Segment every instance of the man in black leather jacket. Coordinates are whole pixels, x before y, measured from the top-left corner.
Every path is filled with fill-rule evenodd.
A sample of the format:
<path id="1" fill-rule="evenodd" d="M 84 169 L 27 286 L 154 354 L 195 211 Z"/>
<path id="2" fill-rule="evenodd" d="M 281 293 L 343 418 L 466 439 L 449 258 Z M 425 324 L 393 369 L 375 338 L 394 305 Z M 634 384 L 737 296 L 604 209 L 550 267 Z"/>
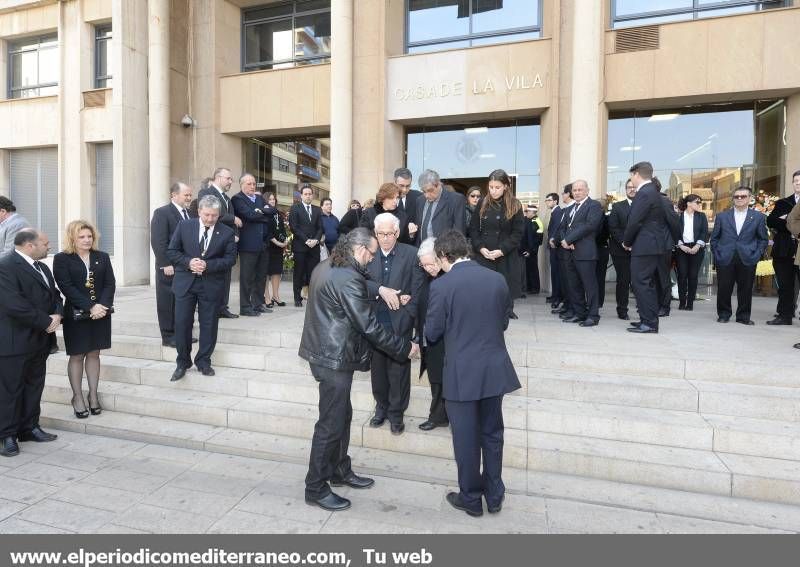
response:
<path id="1" fill-rule="evenodd" d="M 309 362 L 312 374 L 319 383 L 319 416 L 312 441 L 305 493 L 306 502 L 330 511 L 344 510 L 350 507 L 350 501 L 333 493 L 330 486 L 348 486 L 352 488 L 367 488 L 374 484 L 373 479 L 358 476 L 352 470 L 348 450 L 352 412 L 350 393 L 354 370 L 369 370 L 373 347 L 379 349 L 398 360 L 416 357 L 420 348 L 408 340 L 394 335 L 378 322 L 376 315 L 376 301 L 367 291 L 365 266 L 376 254 L 378 247 L 376 239 L 365 228 L 357 228 L 340 239 L 329 260 L 318 265 L 312 274 L 299 356 Z"/>

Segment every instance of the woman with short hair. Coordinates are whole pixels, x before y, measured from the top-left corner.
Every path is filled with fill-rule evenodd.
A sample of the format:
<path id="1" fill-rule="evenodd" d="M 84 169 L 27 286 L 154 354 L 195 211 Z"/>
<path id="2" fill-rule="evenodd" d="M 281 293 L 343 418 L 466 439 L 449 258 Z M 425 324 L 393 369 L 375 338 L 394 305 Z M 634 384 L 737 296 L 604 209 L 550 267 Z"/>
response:
<path id="1" fill-rule="evenodd" d="M 400 226 L 400 235 L 397 241 L 407 244 L 413 244 L 413 239 L 416 233 L 410 234 L 408 228 L 409 222 L 406 213 L 398 207 L 400 188 L 394 183 L 389 182 L 381 185 L 376 195 L 374 205 L 364 211 L 360 221 L 360 226 L 366 228 L 374 234 L 374 224 L 375 218 L 380 214 L 385 213 L 390 213 L 399 219 Z"/>
<path id="2" fill-rule="evenodd" d="M 699 273 L 703 263 L 705 248 L 709 232 L 707 216 L 702 211 L 702 198 L 694 193 L 681 198 L 677 206 L 680 212 L 680 224 L 682 237 L 677 244 L 676 251 L 679 303 L 679 310 L 693 310 L 693 303 L 696 297 Z"/>

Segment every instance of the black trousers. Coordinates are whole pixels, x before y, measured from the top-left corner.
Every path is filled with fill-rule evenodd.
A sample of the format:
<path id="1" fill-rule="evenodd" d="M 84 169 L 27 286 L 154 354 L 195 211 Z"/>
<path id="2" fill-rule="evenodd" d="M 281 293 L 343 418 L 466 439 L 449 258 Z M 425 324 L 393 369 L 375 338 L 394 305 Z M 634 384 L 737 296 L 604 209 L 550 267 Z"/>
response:
<path id="1" fill-rule="evenodd" d="M 540 278 L 538 262 L 538 249 L 529 254 L 529 256 L 525 257 L 525 267 L 526 287 L 524 289 L 530 293 L 539 293 L 540 289 Z"/>
<path id="2" fill-rule="evenodd" d="M 410 377 L 411 361 L 399 362 L 379 350 L 374 350 L 371 365 L 371 377 L 372 391 L 376 403 L 375 416 L 387 416 L 391 424 L 402 424 L 404 413 L 408 407 L 410 398 Z"/>
<path id="3" fill-rule="evenodd" d="M 559 258 L 559 254 L 558 249 L 549 248 L 549 260 L 551 279 L 551 287 L 550 294 L 552 303 L 560 303 L 564 299 L 561 293 L 561 283 L 560 278 L 561 278 Z"/>
<path id="4" fill-rule="evenodd" d="M 688 254 L 679 249 L 676 252 L 677 273 L 679 300 L 679 305 L 685 307 L 692 307 L 697 294 L 698 281 L 700 270 L 702 266 L 705 252 L 705 248 L 701 247 L 696 254 Z"/>
<path id="5" fill-rule="evenodd" d="M 572 304 L 573 296 L 570 290 L 571 284 L 568 263 L 570 257 L 570 253 L 558 245 L 559 272 L 560 294 L 568 313 L 574 313 L 574 307 Z"/>
<path id="6" fill-rule="evenodd" d="M 657 290 L 658 267 L 663 261 L 663 254 L 649 255 L 631 256 L 630 266 L 632 281 L 631 281 L 641 322 L 651 327 L 658 328 L 658 314 L 660 302 Z"/>
<path id="7" fill-rule="evenodd" d="M 737 292 L 737 302 L 736 317 L 737 321 L 750 319 L 753 287 L 755 280 L 756 265 L 746 265 L 742 263 L 738 253 L 734 253 L 733 261 L 727 266 L 716 266 L 718 281 L 717 304 L 717 313 L 719 318 L 730 318 L 733 312 L 731 300 L 735 284 Z"/>
<path id="8" fill-rule="evenodd" d="M 225 277 L 224 291 L 218 308 L 218 312 L 221 313 L 229 309 L 229 304 L 230 292 L 232 273 L 232 268 L 226 272 Z"/>
<path id="9" fill-rule="evenodd" d="M 41 395 L 45 384 L 46 368 L 46 361 L 50 350 L 49 346 L 27 354 L 0 357 L 0 438 L 16 436 L 18 433 L 30 431 L 39 425 Z"/>
<path id="10" fill-rule="evenodd" d="M 352 371 L 338 371 L 311 364 L 310 367 L 312 374 L 319 384 L 319 418 L 315 425 L 309 460 L 309 468 L 305 481 L 306 485 L 305 497 L 309 499 L 323 498 L 331 492 L 328 482 L 332 479 L 343 479 L 351 473 L 351 460 L 348 454 L 352 416 L 352 408 L 350 396 L 353 375 Z"/>
<path id="11" fill-rule="evenodd" d="M 582 319 L 588 319 L 599 322 L 599 305 L 596 260 L 575 260 L 572 252 L 568 252 L 567 271 L 567 279 L 569 283 L 570 301 L 574 315 Z"/>
<path id="12" fill-rule="evenodd" d="M 222 299 L 218 292 L 214 295 L 213 290 L 209 290 L 203 276 L 197 277 L 186 294 L 175 297 L 175 337 L 177 352 L 176 364 L 186 368 L 192 367 L 191 351 L 192 330 L 194 323 L 194 314 L 197 307 L 199 323 L 199 349 L 193 362 L 198 368 L 211 367 L 211 358 L 217 341 L 218 325 L 217 313 Z"/>
<path id="13" fill-rule="evenodd" d="M 778 288 L 778 303 L 776 311 L 779 317 L 787 321 L 791 321 L 794 317 L 797 309 L 797 289 L 800 284 L 800 269 L 794 263 L 794 258 L 773 258 L 773 265 L 775 272 L 775 277 Z"/>
<path id="14" fill-rule="evenodd" d="M 260 305 L 265 303 L 265 295 L 269 252 L 266 248 L 259 252 L 239 252 L 240 264 L 240 280 L 239 284 L 240 292 L 240 310 L 251 310 Z"/>
<path id="15" fill-rule="evenodd" d="M 656 283 L 657 295 L 660 309 L 664 309 L 668 314 L 670 310 L 672 286 L 671 276 L 672 266 L 672 253 L 671 251 L 662 255 L 657 267 L 657 276 Z"/>
<path id="16" fill-rule="evenodd" d="M 172 288 L 172 284 L 174 276 L 166 276 L 161 268 L 156 267 L 156 300 L 157 314 L 160 332 L 163 340 L 170 340 L 174 337 L 175 321 L 175 300 Z"/>
<path id="17" fill-rule="evenodd" d="M 616 273 L 616 287 L 615 289 L 616 295 L 617 315 L 624 316 L 628 315 L 629 296 L 631 285 L 631 257 L 628 253 L 627 255 L 612 255 L 612 260 Z"/>
<path id="18" fill-rule="evenodd" d="M 607 247 L 598 246 L 597 253 L 596 275 L 598 290 L 598 303 L 599 307 L 603 307 L 605 298 L 606 276 L 608 267 L 609 253 L 609 248 Z"/>
<path id="19" fill-rule="evenodd" d="M 308 285 L 309 280 L 314 268 L 316 267 L 320 260 L 320 254 L 319 247 L 316 245 L 313 249 L 301 252 L 293 251 L 294 261 L 293 284 L 294 299 L 296 302 L 302 299 L 301 293 L 303 286 Z"/>
<path id="20" fill-rule="evenodd" d="M 423 362 L 426 369 L 432 397 L 428 420 L 437 424 L 447 424 L 448 420 L 443 395 L 443 388 L 442 383 L 443 377 L 444 355 L 444 341 L 441 340 L 435 343 L 427 345 L 423 350 Z"/>
<path id="21" fill-rule="evenodd" d="M 463 505 L 468 509 L 475 511 L 482 510 L 481 496 L 484 496 L 489 506 L 498 506 L 504 497 L 505 488 L 502 478 L 502 466 L 504 426 L 502 412 L 503 395 L 479 400 L 462 402 L 446 400 L 446 408 L 451 424 L 455 459 L 457 465 L 460 494 Z M 483 470 L 481 473 L 481 459 L 483 463 Z"/>

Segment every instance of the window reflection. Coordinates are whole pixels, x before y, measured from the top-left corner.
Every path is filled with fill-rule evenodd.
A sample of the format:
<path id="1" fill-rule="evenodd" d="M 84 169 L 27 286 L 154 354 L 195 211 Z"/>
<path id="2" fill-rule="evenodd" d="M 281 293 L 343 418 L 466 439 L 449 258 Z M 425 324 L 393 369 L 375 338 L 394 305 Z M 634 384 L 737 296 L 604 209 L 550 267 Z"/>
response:
<path id="1" fill-rule="evenodd" d="M 29 38 L 8 44 L 9 72 L 10 70 L 8 98 L 23 98 L 35 96 L 43 96 L 57 93 L 57 89 L 59 73 L 58 68 L 58 50 L 57 35 Z"/>
<path id="2" fill-rule="evenodd" d="M 791 0 L 612 0 L 612 27 L 620 28 L 669 22 L 730 15 L 783 7 L 791 4 Z"/>

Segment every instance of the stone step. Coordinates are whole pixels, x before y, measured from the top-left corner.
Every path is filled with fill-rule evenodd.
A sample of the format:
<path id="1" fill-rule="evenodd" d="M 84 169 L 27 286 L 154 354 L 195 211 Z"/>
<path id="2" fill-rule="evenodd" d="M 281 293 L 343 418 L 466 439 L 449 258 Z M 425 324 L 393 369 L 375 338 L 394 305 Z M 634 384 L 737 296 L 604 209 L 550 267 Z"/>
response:
<path id="1" fill-rule="evenodd" d="M 718 414 L 767 419 L 779 421 L 800 421 L 800 389 L 789 387 L 742 384 L 725 384 L 716 382 L 696 381 L 689 381 L 699 392 L 699 408 L 702 413 Z"/>

